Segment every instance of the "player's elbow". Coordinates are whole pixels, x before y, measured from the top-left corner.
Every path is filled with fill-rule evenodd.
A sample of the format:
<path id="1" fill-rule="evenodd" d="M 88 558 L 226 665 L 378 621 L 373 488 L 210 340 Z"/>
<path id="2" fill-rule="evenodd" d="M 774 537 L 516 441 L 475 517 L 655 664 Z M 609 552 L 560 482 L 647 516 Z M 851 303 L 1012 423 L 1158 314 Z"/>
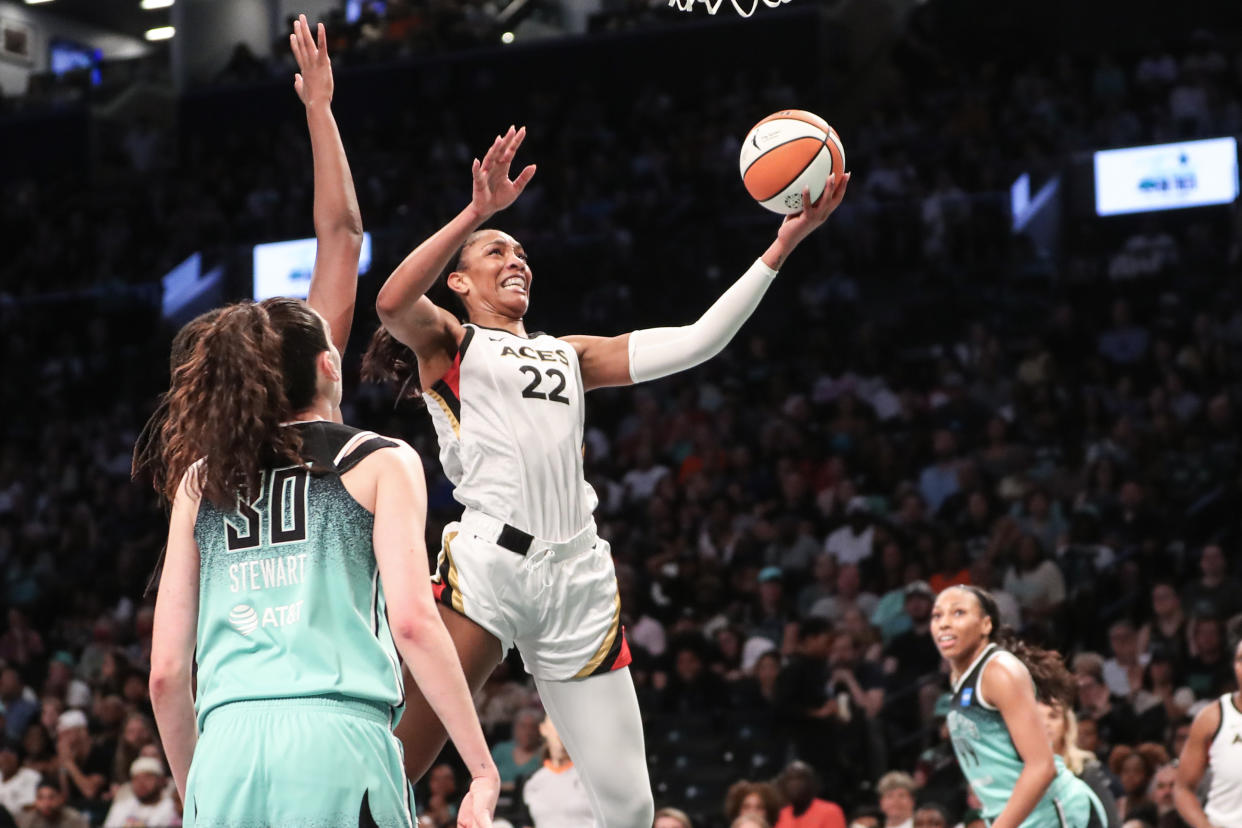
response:
<path id="1" fill-rule="evenodd" d="M 180 689 L 185 689 L 189 687 L 190 679 L 190 670 L 188 666 L 167 660 L 157 661 L 153 660 L 148 682 L 148 690 L 153 703 L 164 700 Z"/>
<path id="2" fill-rule="evenodd" d="M 1041 758 L 1032 763 L 1028 763 L 1027 766 L 1040 784 L 1040 788 L 1045 788 L 1052 783 L 1056 775 L 1056 769 L 1054 760 L 1051 754 L 1045 758 Z"/>
<path id="3" fill-rule="evenodd" d="M 405 606 L 393 613 L 394 606 L 389 608 L 389 625 L 395 643 L 399 646 L 405 644 L 415 646 L 428 640 L 429 635 L 444 627 L 434 603 L 430 601 L 405 602 Z"/>
<path id="4" fill-rule="evenodd" d="M 395 321 L 402 308 L 402 301 L 398 293 L 389 283 L 385 283 L 378 293 L 376 300 L 376 310 L 382 324 L 388 325 Z"/>
<path id="5" fill-rule="evenodd" d="M 316 232 L 319 239 L 329 236 L 343 243 L 352 244 L 360 253 L 363 242 L 363 227 L 361 215 L 357 208 L 343 210 L 338 214 L 325 219 L 316 221 Z"/>

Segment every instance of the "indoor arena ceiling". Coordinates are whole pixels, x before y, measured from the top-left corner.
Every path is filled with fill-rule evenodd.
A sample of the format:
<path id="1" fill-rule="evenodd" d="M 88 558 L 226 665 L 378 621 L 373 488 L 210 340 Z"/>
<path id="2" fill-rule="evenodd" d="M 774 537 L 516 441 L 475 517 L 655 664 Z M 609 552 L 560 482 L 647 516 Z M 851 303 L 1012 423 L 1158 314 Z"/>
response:
<path id="1" fill-rule="evenodd" d="M 169 25 L 170 12 L 168 8 L 145 10 L 140 7 L 140 0 L 49 0 L 34 7 L 48 13 L 97 26 L 141 39 L 146 31 L 152 28 Z"/>

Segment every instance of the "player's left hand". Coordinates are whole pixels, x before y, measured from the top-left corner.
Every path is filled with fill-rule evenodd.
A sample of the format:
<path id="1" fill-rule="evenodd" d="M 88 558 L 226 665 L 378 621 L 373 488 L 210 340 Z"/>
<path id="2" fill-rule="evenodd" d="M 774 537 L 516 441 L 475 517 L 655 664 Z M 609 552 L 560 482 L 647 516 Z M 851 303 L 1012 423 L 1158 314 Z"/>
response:
<path id="1" fill-rule="evenodd" d="M 334 84 L 330 59 L 328 54 L 324 24 L 319 23 L 317 29 L 318 45 L 312 35 L 305 14 L 301 14 L 294 23 L 294 31 L 290 36 L 290 46 L 300 71 L 295 77 L 295 90 L 302 101 L 308 107 L 314 103 L 330 104 L 334 89 Z"/>
<path id="2" fill-rule="evenodd" d="M 459 806 L 457 817 L 457 828 L 490 828 L 493 824 L 492 819 L 499 796 L 500 786 L 499 776 L 493 772 L 491 775 L 476 777 L 472 780 L 469 790 Z"/>
<path id="3" fill-rule="evenodd" d="M 811 202 L 809 186 L 803 188 L 802 196 L 804 207 L 802 211 L 785 218 L 778 232 L 778 237 L 792 248 L 822 224 L 841 203 L 845 195 L 851 174 L 847 172 L 841 174 L 830 174 L 824 190 L 817 202 Z"/>

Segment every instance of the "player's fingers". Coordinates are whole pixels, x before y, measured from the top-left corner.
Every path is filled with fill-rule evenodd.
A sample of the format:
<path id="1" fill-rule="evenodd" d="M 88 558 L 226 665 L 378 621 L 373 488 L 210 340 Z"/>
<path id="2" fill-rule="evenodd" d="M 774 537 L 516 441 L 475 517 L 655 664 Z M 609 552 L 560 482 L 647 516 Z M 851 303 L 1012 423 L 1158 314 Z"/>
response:
<path id="1" fill-rule="evenodd" d="M 296 30 L 297 34 L 299 53 L 301 60 L 305 66 L 310 66 L 314 52 L 314 47 L 307 24 L 303 15 L 298 21 Z"/>
<path id="2" fill-rule="evenodd" d="M 810 189 L 809 185 L 802 188 L 802 204 L 803 208 L 802 213 L 806 214 L 812 209 L 814 205 L 810 197 Z"/>
<path id="3" fill-rule="evenodd" d="M 514 182 L 515 191 L 520 194 L 525 188 L 536 172 L 536 165 L 532 164 L 525 167 Z"/>
<path id="4" fill-rule="evenodd" d="M 314 51 L 314 45 L 309 30 L 309 25 L 304 14 L 300 14 L 297 23 L 297 30 L 301 47 L 304 51 L 308 54 Z"/>
<path id="5" fill-rule="evenodd" d="M 320 22 L 317 27 L 317 34 L 319 54 L 326 59 L 328 56 L 327 48 L 326 31 L 324 24 Z"/>
<path id="6" fill-rule="evenodd" d="M 485 154 L 483 160 L 484 167 L 490 169 L 498 154 L 498 148 L 501 143 L 501 137 L 497 136 Z"/>
<path id="7" fill-rule="evenodd" d="M 303 63 L 303 59 L 298 30 L 298 21 L 294 20 L 294 28 L 290 36 L 290 46 L 296 60 L 300 68 Z"/>

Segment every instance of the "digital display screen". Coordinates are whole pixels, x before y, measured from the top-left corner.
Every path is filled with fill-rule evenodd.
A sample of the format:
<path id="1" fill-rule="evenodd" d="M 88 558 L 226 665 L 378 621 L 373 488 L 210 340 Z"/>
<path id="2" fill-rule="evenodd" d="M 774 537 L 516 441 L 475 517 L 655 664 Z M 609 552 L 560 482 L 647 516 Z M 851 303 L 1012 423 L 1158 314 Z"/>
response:
<path id="1" fill-rule="evenodd" d="M 253 298 L 257 301 L 277 296 L 305 299 L 308 295 L 317 247 L 317 239 L 308 238 L 256 245 L 253 249 Z M 358 274 L 362 275 L 369 270 L 371 262 L 371 233 L 365 232 L 359 262 Z"/>
<path id="2" fill-rule="evenodd" d="M 102 50 L 63 39 L 52 39 L 49 46 L 50 69 L 57 77 L 76 70 L 90 70 L 92 85 L 98 85 L 101 81 L 99 65 L 103 58 Z"/>
<path id="3" fill-rule="evenodd" d="M 1229 137 L 1102 151 L 1094 153 L 1095 202 L 1097 215 L 1105 216 L 1233 203 L 1239 195 L 1239 187 L 1236 139 Z"/>

